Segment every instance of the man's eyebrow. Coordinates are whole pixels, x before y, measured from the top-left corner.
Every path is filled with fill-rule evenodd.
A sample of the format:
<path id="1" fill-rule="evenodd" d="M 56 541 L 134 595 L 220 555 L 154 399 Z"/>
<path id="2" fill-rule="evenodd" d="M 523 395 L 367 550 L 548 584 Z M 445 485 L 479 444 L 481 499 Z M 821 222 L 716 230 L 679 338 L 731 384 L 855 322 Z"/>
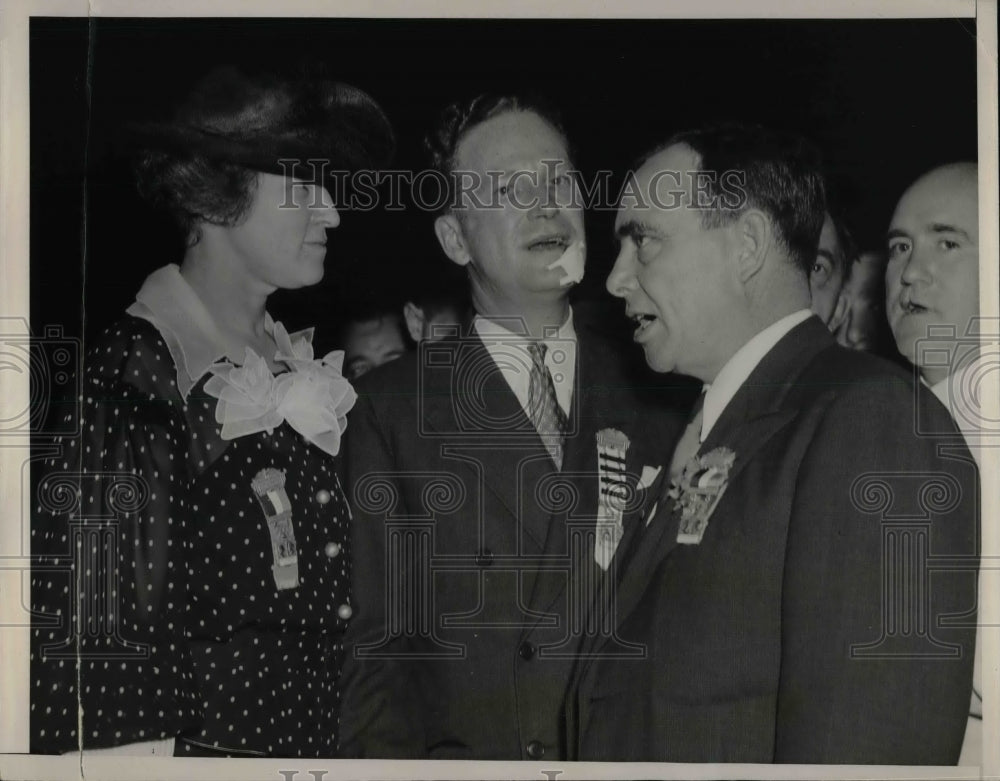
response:
<path id="1" fill-rule="evenodd" d="M 971 237 L 965 229 L 946 223 L 931 223 L 928 227 L 931 234 L 951 233 L 958 234 L 962 236 L 967 240 L 971 241 Z M 894 238 L 910 238 L 910 233 L 899 229 L 890 229 L 885 236 L 887 241 Z"/>
<path id="2" fill-rule="evenodd" d="M 629 220 L 614 230 L 616 237 L 620 240 L 627 237 L 634 238 L 638 235 L 649 233 L 660 233 L 654 227 L 640 220 Z"/>
<path id="3" fill-rule="evenodd" d="M 828 250 L 824 248 L 818 248 L 817 251 L 817 255 L 823 257 L 827 259 L 833 263 L 837 263 L 833 253 Z"/>
<path id="4" fill-rule="evenodd" d="M 964 229 L 945 223 L 932 223 L 929 230 L 933 233 L 955 233 L 963 236 L 968 240 L 972 239 Z"/>

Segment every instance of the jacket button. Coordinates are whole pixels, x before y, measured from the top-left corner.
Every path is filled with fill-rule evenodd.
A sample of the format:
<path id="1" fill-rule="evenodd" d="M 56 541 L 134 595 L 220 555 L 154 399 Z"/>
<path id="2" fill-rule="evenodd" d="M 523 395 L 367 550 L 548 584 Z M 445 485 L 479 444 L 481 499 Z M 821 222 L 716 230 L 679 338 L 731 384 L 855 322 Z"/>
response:
<path id="1" fill-rule="evenodd" d="M 545 746 L 539 741 L 533 740 L 526 746 L 527 753 L 530 758 L 536 760 L 541 760 L 545 754 Z"/>
<path id="2" fill-rule="evenodd" d="M 348 604 L 341 604 L 338 609 L 338 615 L 342 620 L 346 620 L 350 619 L 353 613 L 351 606 Z"/>
<path id="3" fill-rule="evenodd" d="M 494 555 L 491 550 L 487 548 L 484 548 L 478 552 L 475 559 L 477 565 L 483 567 L 487 567 L 492 565 L 494 560 Z"/>
<path id="4" fill-rule="evenodd" d="M 519 655 L 525 660 L 530 660 L 535 655 L 536 649 L 532 643 L 525 641 L 519 646 Z"/>
<path id="5" fill-rule="evenodd" d="M 315 498 L 318 503 L 322 505 L 329 503 L 332 497 L 330 491 L 325 489 L 321 489 L 316 493 Z"/>
<path id="6" fill-rule="evenodd" d="M 337 557 L 341 551 L 341 547 L 338 543 L 330 541 L 326 544 L 325 548 L 325 552 L 326 556 L 332 559 Z"/>

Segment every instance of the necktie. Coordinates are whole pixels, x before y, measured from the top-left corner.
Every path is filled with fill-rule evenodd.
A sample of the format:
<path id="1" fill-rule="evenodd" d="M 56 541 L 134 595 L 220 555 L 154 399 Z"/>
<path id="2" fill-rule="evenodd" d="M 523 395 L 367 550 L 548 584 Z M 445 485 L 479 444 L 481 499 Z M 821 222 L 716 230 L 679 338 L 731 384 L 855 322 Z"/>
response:
<path id="1" fill-rule="evenodd" d="M 567 419 L 557 400 L 552 377 L 544 362 L 547 345 L 537 342 L 531 342 L 526 346 L 532 362 L 529 378 L 528 414 L 531 421 L 540 435 L 556 466 L 560 471 L 562 466 L 562 438 L 566 429 Z"/>
<path id="2" fill-rule="evenodd" d="M 668 476 L 669 480 L 664 482 L 665 487 L 669 490 L 669 483 L 679 480 L 683 472 L 684 467 L 697 452 L 701 443 L 700 439 L 703 420 L 705 394 L 704 390 L 699 396 L 693 408 L 689 422 L 676 446 L 673 455 Z"/>

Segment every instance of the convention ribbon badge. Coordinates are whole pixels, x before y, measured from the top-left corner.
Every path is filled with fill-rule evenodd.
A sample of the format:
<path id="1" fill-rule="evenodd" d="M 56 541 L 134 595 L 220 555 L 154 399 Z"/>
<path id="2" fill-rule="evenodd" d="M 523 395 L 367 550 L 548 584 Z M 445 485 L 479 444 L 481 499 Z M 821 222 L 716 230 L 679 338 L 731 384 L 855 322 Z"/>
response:
<path id="1" fill-rule="evenodd" d="M 272 571 L 276 587 L 279 591 L 296 588 L 299 584 L 297 548 L 292 521 L 291 502 L 285 490 L 285 472 L 272 468 L 265 468 L 258 472 L 251 482 L 252 488 L 265 514 L 271 539 L 273 562 Z"/>
<path id="2" fill-rule="evenodd" d="M 595 561 L 603 570 L 607 570 L 623 534 L 623 510 L 628 500 L 629 491 L 626 481 L 626 457 L 630 442 L 627 436 L 619 430 L 608 428 L 596 432 L 599 493 L 594 554 Z"/>
<path id="3" fill-rule="evenodd" d="M 719 447 L 703 455 L 693 457 L 685 466 L 679 481 L 672 482 L 667 496 L 674 501 L 674 511 L 680 513 L 680 519 L 677 543 L 691 545 L 700 544 L 707 528 L 709 519 L 727 487 L 728 479 L 736 454 L 727 447 Z"/>

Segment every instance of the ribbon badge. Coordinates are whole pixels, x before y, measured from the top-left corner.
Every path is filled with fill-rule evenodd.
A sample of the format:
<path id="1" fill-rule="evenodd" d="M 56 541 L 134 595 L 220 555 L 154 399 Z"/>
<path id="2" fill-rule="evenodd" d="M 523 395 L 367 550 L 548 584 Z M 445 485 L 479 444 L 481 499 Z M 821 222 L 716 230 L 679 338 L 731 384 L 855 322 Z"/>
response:
<path id="1" fill-rule="evenodd" d="M 701 456 L 695 456 L 686 464 L 679 480 L 672 482 L 667 496 L 674 501 L 674 511 L 680 513 L 680 522 L 677 540 L 678 544 L 699 545 L 707 528 L 709 519 L 727 487 L 729 474 L 736 457 L 735 452 L 725 447 L 719 447 Z"/>
<path id="2" fill-rule="evenodd" d="M 626 480 L 626 456 L 630 443 L 628 437 L 619 430 L 608 428 L 597 432 L 596 436 L 599 486 L 599 495 L 594 554 L 595 561 L 603 570 L 607 570 L 623 534 L 623 510 L 628 501 L 629 492 Z"/>
<path id="3" fill-rule="evenodd" d="M 283 471 L 272 468 L 265 468 L 258 472 L 251 482 L 252 488 L 265 514 L 271 539 L 273 560 L 272 571 L 276 587 L 279 591 L 296 588 L 299 584 L 297 559 L 297 546 L 294 533 L 290 500 L 284 488 L 286 478 Z"/>

